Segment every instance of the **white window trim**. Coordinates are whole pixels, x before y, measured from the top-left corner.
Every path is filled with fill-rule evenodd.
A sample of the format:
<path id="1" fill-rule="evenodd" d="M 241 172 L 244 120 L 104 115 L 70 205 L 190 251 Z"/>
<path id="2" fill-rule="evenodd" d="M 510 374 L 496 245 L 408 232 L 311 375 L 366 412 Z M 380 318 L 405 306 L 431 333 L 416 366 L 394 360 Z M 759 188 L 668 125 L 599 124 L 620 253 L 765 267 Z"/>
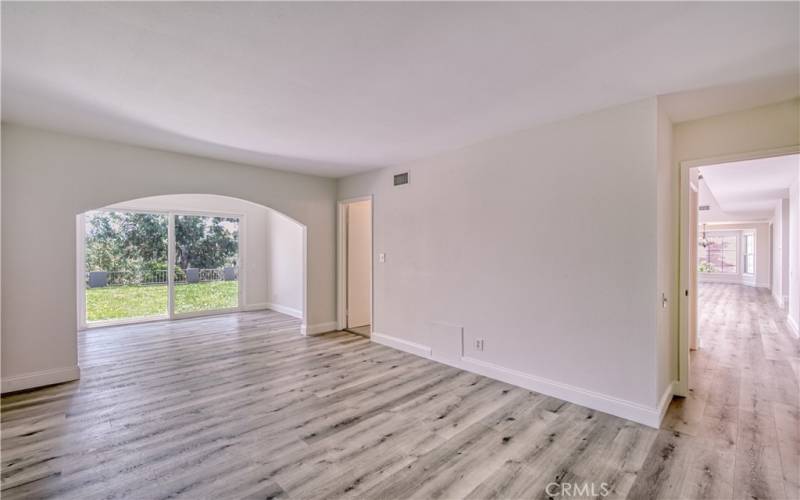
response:
<path id="1" fill-rule="evenodd" d="M 757 264 L 757 238 L 755 230 L 742 230 L 741 243 L 741 255 L 742 275 L 750 278 L 754 278 L 757 272 L 756 266 Z M 745 241 L 748 236 L 752 237 L 753 245 L 753 267 L 752 272 L 747 272 L 746 259 L 747 255 L 746 250 L 746 245 Z"/>

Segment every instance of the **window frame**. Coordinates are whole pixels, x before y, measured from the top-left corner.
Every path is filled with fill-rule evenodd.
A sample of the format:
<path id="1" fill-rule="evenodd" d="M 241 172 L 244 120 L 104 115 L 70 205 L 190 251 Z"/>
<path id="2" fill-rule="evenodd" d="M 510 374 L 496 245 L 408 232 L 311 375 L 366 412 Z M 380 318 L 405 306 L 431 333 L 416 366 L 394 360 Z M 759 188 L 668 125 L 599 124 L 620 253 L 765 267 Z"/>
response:
<path id="1" fill-rule="evenodd" d="M 77 249 L 76 255 L 78 332 L 101 327 L 200 317 L 245 310 L 246 294 L 245 290 L 247 277 L 246 268 L 246 229 L 247 219 L 244 213 L 163 209 L 156 209 L 129 207 L 123 203 L 89 210 L 76 215 L 76 227 Z M 86 306 L 85 268 L 86 252 L 86 214 L 90 212 L 119 212 L 142 213 L 157 215 L 164 215 L 168 217 L 168 310 L 166 315 L 135 318 L 124 318 L 108 320 L 87 321 Z M 180 313 L 175 312 L 174 301 L 175 216 L 190 216 L 234 218 L 239 220 L 238 253 L 239 270 L 238 277 L 239 285 L 238 290 L 237 307 Z"/>
<path id="2" fill-rule="evenodd" d="M 742 263 L 742 275 L 753 276 L 756 274 L 756 233 L 753 231 L 742 231 L 741 257 Z M 747 241 L 749 238 L 752 243 L 752 252 L 748 254 Z M 752 270 L 748 264 L 748 256 L 752 256 Z"/>
<path id="3" fill-rule="evenodd" d="M 728 276 L 726 277 L 742 276 L 742 263 L 740 262 L 742 257 L 742 245 L 741 230 L 721 229 L 710 229 L 705 231 L 707 237 L 710 236 L 724 236 L 731 237 L 735 241 L 736 249 L 736 255 L 733 260 L 735 267 L 735 272 L 721 272 L 717 271 L 711 272 L 700 272 L 698 269 L 698 274 L 705 276 Z M 694 265 L 699 267 L 702 250 L 697 252 L 697 260 Z"/>

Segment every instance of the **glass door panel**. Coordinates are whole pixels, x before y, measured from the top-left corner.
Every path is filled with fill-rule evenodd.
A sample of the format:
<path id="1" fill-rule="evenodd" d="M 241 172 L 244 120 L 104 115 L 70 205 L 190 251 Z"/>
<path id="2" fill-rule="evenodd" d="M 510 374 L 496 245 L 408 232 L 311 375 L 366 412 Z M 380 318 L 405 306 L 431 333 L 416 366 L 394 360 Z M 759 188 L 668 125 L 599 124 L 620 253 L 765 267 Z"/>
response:
<path id="1" fill-rule="evenodd" d="M 192 215 L 175 215 L 174 310 L 175 315 L 230 309 L 238 307 L 239 303 L 239 218 Z"/>
<path id="2" fill-rule="evenodd" d="M 87 323 L 106 321 L 123 321 L 164 317 L 168 316 L 168 285 L 167 281 L 168 245 L 168 216 L 161 214 L 100 210 L 85 213 L 85 222 L 85 310 Z"/>

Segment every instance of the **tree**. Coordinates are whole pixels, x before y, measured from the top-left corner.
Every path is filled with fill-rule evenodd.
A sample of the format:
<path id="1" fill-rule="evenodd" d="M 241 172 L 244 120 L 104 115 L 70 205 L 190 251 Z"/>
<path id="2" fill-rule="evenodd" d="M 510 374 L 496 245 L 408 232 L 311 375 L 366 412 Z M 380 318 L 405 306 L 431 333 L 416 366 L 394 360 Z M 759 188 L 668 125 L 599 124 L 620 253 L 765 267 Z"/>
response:
<path id="1" fill-rule="evenodd" d="M 166 215 L 140 213 L 99 211 L 86 213 L 86 271 L 122 272 L 121 283 L 141 283 L 145 276 L 152 276 L 154 272 L 167 270 L 168 253 L 168 219 Z M 238 265 L 238 219 L 228 218 L 178 215 L 175 219 L 176 266 L 181 272 L 189 267 L 204 268 L 215 268 Z"/>
<path id="2" fill-rule="evenodd" d="M 188 216 L 177 216 L 175 226 L 176 254 L 176 264 L 179 268 L 184 270 L 190 267 L 197 268 L 217 268 L 225 266 L 233 266 L 237 264 L 238 250 L 238 219 L 214 217 Z"/>
<path id="3" fill-rule="evenodd" d="M 155 271 L 166 270 L 167 256 L 167 217 L 162 215 L 122 212 L 111 212 L 99 211 L 86 214 L 86 271 L 107 271 L 117 273 L 114 280 L 121 283 L 133 283 L 140 282 Z"/>

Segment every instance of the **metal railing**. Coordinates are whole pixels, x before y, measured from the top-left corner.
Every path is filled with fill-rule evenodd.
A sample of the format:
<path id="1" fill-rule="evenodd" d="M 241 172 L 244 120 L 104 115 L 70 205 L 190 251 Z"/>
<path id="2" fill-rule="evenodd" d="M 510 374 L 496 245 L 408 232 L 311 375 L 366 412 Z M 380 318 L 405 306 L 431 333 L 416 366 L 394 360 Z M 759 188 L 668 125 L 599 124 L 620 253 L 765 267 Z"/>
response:
<path id="1" fill-rule="evenodd" d="M 94 271 L 85 273 L 85 283 L 88 288 L 123 286 L 136 286 L 165 285 L 168 281 L 168 270 L 158 270 L 156 271 Z M 198 269 L 198 282 L 225 281 L 238 280 L 239 270 L 238 266 L 216 268 Z M 186 270 L 176 267 L 174 282 L 179 283 L 196 282 L 189 279 Z"/>

